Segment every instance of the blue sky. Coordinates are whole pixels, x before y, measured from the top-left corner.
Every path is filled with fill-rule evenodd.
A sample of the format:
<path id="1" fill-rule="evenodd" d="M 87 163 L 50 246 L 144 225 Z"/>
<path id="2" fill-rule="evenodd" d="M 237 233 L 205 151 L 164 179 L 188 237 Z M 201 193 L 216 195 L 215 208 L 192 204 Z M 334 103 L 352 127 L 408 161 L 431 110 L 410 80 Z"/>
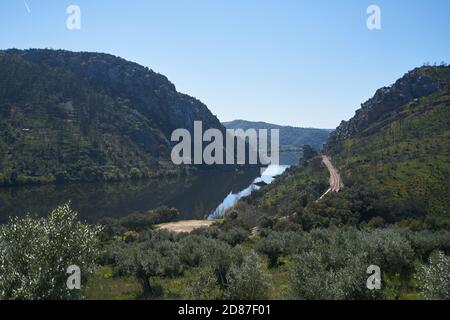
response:
<path id="1" fill-rule="evenodd" d="M 388 1 L 342 0 L 158 0 L 26 0 L 30 13 L 22 0 L 1 0 L 0 5 L 0 48 L 48 48 L 111 53 L 139 63 L 167 76 L 180 91 L 199 98 L 223 121 L 236 119 L 259 120 L 275 123 L 311 127 L 334 128 L 344 119 L 350 118 L 361 103 L 371 97 L 377 88 L 390 84 L 409 70 L 426 62 L 450 62 L 450 0 L 392 0 Z M 66 7 L 76 3 L 81 9 L 81 30 L 67 30 L 66 25 Z M 368 30 L 366 26 L 367 6 L 375 4 L 381 8 L 382 30 Z"/>

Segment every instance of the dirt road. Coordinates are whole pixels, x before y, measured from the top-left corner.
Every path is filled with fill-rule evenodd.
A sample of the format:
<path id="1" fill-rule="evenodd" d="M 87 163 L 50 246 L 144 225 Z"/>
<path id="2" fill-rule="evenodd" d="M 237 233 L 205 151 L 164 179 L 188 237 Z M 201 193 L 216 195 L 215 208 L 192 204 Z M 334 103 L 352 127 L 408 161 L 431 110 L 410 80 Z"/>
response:
<path id="1" fill-rule="evenodd" d="M 329 157 L 324 155 L 323 157 L 322 155 L 322 161 L 327 168 L 330 174 L 330 188 L 318 199 L 322 199 L 328 192 L 338 192 L 342 189 L 344 185 L 343 184 L 340 176 L 338 172 L 331 162 L 330 158 Z"/>
<path id="2" fill-rule="evenodd" d="M 214 223 L 214 220 L 187 220 L 185 221 L 180 221 L 161 224 L 161 225 L 157 226 L 157 229 L 164 229 L 172 232 L 179 233 L 189 233 L 196 229 L 203 227 L 207 227 Z"/>

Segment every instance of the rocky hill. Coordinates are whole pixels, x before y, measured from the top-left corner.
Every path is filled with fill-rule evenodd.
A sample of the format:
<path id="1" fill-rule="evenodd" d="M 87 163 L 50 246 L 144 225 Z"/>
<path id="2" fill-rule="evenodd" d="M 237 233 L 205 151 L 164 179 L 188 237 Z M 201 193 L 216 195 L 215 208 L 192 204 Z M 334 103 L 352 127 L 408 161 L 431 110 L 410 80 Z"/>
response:
<path id="1" fill-rule="evenodd" d="M 44 50 L 7 50 L 0 53 L 0 185 L 77 181 L 105 181 L 146 177 L 175 170 L 170 161 L 170 135 L 175 128 L 192 129 L 194 120 L 202 120 L 204 128 L 217 128 L 223 131 L 224 127 L 202 102 L 190 96 L 177 92 L 176 88 L 166 77 L 138 64 L 107 54 Z"/>
<path id="2" fill-rule="evenodd" d="M 330 193 L 318 202 L 318 197 L 327 189 L 329 176 L 319 157 L 306 161 L 300 166 L 289 170 L 278 180 L 239 204 L 236 209 L 243 220 L 253 222 L 263 214 L 270 215 L 289 216 L 291 220 L 302 225 L 303 230 L 338 225 L 378 226 L 396 224 L 416 230 L 450 228 L 450 66 L 416 68 L 409 72 L 391 86 L 378 90 L 372 98 L 362 105 L 353 118 L 343 122 L 329 137 L 324 152 L 330 156 L 344 181 L 345 188 L 338 193 Z"/>
<path id="3" fill-rule="evenodd" d="M 382 88 L 376 91 L 375 95 L 370 99 L 361 105 L 361 108 L 357 110 L 354 117 L 347 121 L 343 121 L 330 136 L 327 146 L 332 147 L 338 145 L 346 139 L 366 129 L 373 124 L 379 122 L 388 117 L 390 113 L 398 109 L 408 103 L 416 102 L 421 98 L 436 92 L 440 89 L 440 81 L 433 76 L 432 69 L 422 68 L 418 68 L 406 74 L 391 86 Z M 372 129 L 377 129 L 377 126 Z"/>

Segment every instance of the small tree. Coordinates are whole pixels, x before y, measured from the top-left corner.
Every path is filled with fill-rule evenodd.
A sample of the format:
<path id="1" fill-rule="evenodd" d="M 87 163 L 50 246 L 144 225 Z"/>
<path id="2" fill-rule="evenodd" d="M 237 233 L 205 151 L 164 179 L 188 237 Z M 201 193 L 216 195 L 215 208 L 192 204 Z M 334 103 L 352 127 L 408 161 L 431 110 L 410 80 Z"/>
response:
<path id="1" fill-rule="evenodd" d="M 244 258 L 243 262 L 240 266 L 234 265 L 231 267 L 227 275 L 227 298 L 235 300 L 246 300 L 267 299 L 267 290 L 269 287 L 269 275 L 264 271 L 258 256 L 253 250 L 249 255 Z"/>
<path id="2" fill-rule="evenodd" d="M 125 245 L 121 247 L 115 258 L 116 262 L 115 269 L 120 274 L 126 274 L 135 276 L 140 282 L 142 286 L 144 296 L 153 294 L 153 288 L 150 281 L 152 277 L 161 276 L 174 276 L 182 273 L 182 266 L 178 254 L 179 248 L 176 243 L 166 240 L 151 239 L 144 242 Z"/>
<path id="3" fill-rule="evenodd" d="M 77 221 L 77 213 L 71 210 L 69 204 L 58 207 L 51 212 L 47 218 L 34 218 L 29 215 L 23 218 L 14 217 L 5 225 L 0 228 L 0 299 L 72 299 L 81 297 L 79 290 L 69 290 L 66 283 L 69 275 L 65 273 L 70 265 L 76 265 L 81 268 L 83 281 L 92 270 L 96 259 L 99 255 L 99 246 L 98 235 L 101 231 L 101 227 L 88 225 Z"/>
<path id="4" fill-rule="evenodd" d="M 285 237 L 283 233 L 275 232 L 271 232 L 267 237 L 262 239 L 258 245 L 257 250 L 261 253 L 267 255 L 268 259 L 268 265 L 270 269 L 278 265 L 278 261 L 279 257 L 287 253 L 289 244 L 287 237 Z"/>
<path id="5" fill-rule="evenodd" d="M 216 276 L 214 270 L 210 267 L 204 267 L 200 268 L 198 273 L 194 280 L 190 283 L 188 289 L 190 298 L 197 300 L 210 300 L 219 299 L 222 297 L 222 293 L 218 284 Z"/>
<path id="6" fill-rule="evenodd" d="M 239 245 L 233 248 L 226 243 L 219 240 L 213 239 L 209 239 L 203 244 L 203 248 L 202 265 L 211 268 L 216 276 L 217 282 L 221 288 L 225 288 L 227 283 L 227 274 L 230 268 L 234 264 L 241 265 L 243 257 L 242 249 Z"/>
<path id="7" fill-rule="evenodd" d="M 233 247 L 244 242 L 244 241 L 248 239 L 249 235 L 249 232 L 244 229 L 240 227 L 236 227 L 228 231 L 222 233 L 219 237 L 219 239 L 224 241 L 226 242 Z"/>

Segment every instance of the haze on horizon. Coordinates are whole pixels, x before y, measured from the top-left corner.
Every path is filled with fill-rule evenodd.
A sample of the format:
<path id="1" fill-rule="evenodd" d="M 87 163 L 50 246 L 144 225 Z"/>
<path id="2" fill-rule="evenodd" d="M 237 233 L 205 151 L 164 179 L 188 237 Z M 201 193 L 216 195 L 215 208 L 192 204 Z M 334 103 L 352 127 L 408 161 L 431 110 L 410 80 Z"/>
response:
<path id="1" fill-rule="evenodd" d="M 370 98 L 378 88 L 391 84 L 409 70 L 428 62 L 450 62 L 450 2 L 444 0 L 414 1 L 401 0 L 303 1 L 290 0 L 278 1 L 201 0 L 189 2 L 179 0 L 163 1 L 127 0 L 109 1 L 65 0 L 56 2 L 49 0 L 9 0 L 0 2 L 0 48 L 47 48 L 110 53 L 146 66 L 168 77 L 178 90 L 202 100 L 221 121 L 241 119 L 304 127 L 335 128 L 341 121 L 350 118 L 363 102 Z M 81 9 L 81 30 L 66 29 L 67 6 L 77 4 Z M 381 10 L 381 30 L 367 30 L 367 6 L 377 4 Z"/>

